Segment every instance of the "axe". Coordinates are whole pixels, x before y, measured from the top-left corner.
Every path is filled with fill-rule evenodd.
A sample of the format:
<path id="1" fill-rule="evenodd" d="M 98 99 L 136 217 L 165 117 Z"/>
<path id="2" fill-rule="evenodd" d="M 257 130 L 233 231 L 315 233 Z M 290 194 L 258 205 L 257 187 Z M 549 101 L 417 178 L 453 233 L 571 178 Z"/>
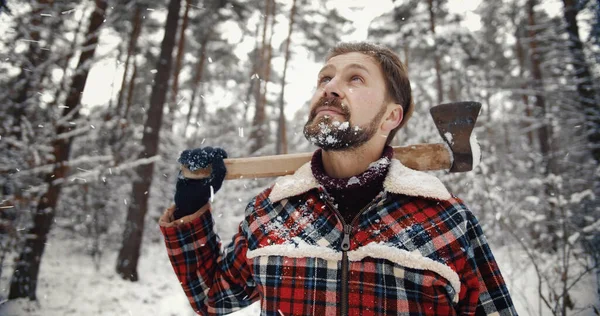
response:
<path id="1" fill-rule="evenodd" d="M 424 171 L 431 170 L 449 170 L 449 172 L 464 172 L 472 170 L 474 159 L 479 160 L 479 148 L 476 143 L 471 144 L 471 134 L 474 127 L 481 107 L 481 103 L 468 101 L 443 104 L 432 107 L 430 111 L 435 124 L 444 142 L 432 144 L 418 144 L 400 147 L 393 147 L 394 153 L 394 158 L 398 159 L 406 166 L 412 169 Z M 311 160 L 312 153 L 290 154 L 243 158 L 224 159 L 227 170 L 226 179 L 241 179 L 274 177 L 292 174 L 300 167 Z M 193 172 L 182 166 L 183 177 L 192 178 L 204 178 L 210 175 L 210 167 L 193 171 Z M 471 146 L 477 146 L 475 150 Z"/>

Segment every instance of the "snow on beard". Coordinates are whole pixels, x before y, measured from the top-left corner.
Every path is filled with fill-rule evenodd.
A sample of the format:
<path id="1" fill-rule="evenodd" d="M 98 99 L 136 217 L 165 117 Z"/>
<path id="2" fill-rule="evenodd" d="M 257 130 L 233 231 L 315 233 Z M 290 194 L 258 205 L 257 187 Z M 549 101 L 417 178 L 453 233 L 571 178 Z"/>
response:
<path id="1" fill-rule="evenodd" d="M 373 137 L 377 131 L 378 124 L 385 113 L 384 107 L 367 126 L 355 126 L 350 123 L 351 114 L 347 106 L 343 105 L 340 99 L 336 97 L 324 97 L 318 100 L 317 105 L 311 110 L 307 123 L 304 125 L 304 134 L 307 140 L 324 150 L 343 150 L 356 148 L 365 143 Z M 318 118 L 316 116 L 319 109 L 325 106 L 339 110 L 344 118 L 344 122 L 340 122 L 328 115 L 323 115 Z"/>

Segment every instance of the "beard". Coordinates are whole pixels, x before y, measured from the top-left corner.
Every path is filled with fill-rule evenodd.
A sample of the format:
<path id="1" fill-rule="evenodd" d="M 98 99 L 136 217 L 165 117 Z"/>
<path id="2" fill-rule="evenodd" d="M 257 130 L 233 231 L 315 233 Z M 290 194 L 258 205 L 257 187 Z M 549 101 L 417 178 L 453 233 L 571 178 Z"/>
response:
<path id="1" fill-rule="evenodd" d="M 341 151 L 355 149 L 359 147 L 371 139 L 376 133 L 379 125 L 386 111 L 385 107 L 382 108 L 371 122 L 365 126 L 354 125 L 350 124 L 351 114 L 348 108 L 342 104 L 340 99 L 336 97 L 324 97 L 319 100 L 316 105 L 311 111 L 307 122 L 304 127 L 304 136 L 312 143 L 323 150 L 328 151 Z M 317 112 L 322 106 L 327 106 L 339 110 L 344 118 L 343 122 L 337 121 L 327 114 L 316 118 Z"/>

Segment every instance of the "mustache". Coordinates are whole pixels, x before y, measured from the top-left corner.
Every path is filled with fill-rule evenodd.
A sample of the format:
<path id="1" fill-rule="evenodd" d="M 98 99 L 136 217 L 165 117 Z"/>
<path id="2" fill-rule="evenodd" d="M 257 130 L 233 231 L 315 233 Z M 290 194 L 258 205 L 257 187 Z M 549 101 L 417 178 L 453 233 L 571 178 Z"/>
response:
<path id="1" fill-rule="evenodd" d="M 350 120 L 350 112 L 348 107 L 342 105 L 342 103 L 340 99 L 336 97 L 322 97 L 317 102 L 315 107 L 311 110 L 310 115 L 310 122 L 315 118 L 318 111 L 323 107 L 327 107 L 339 110 L 342 113 L 346 120 Z"/>

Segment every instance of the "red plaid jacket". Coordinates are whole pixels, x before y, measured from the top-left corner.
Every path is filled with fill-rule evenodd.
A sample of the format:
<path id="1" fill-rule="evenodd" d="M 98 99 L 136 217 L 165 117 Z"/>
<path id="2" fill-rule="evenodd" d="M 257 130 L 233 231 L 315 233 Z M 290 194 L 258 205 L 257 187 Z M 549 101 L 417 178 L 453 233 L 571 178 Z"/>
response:
<path id="1" fill-rule="evenodd" d="M 451 196 L 440 181 L 431 175 L 406 168 L 397 160 L 393 160 L 384 183 L 384 190 L 350 223 L 345 223 L 325 191 L 313 177 L 309 164 L 302 167 L 293 175 L 279 178 L 273 186 L 256 196 L 246 209 L 245 217 L 231 243 L 222 252 L 219 238 L 213 230 L 213 218 L 208 205 L 192 215 L 175 222 L 171 221 L 172 207 L 162 216 L 160 224 L 172 265 L 193 308 L 198 314 L 209 315 L 230 313 L 260 300 L 262 315 L 516 315 L 508 290 L 476 218 L 459 199 Z"/>

